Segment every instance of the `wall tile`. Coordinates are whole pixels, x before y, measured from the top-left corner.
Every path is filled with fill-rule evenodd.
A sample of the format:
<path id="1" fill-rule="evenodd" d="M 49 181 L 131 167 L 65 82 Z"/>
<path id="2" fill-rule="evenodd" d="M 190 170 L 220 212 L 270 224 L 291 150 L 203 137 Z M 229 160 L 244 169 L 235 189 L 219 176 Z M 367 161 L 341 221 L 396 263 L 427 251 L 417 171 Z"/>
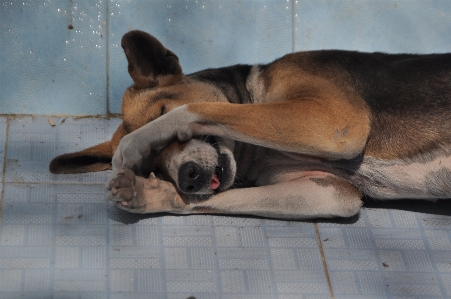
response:
<path id="1" fill-rule="evenodd" d="M 405 52 L 444 52 L 450 49 L 451 4 L 445 1 L 352 1 L 301 0 L 193 1 L 124 0 L 10 1 L 1 0 L 0 19 L 0 89 L 0 113 L 51 114 L 107 114 L 107 97 L 110 112 L 119 113 L 123 92 L 132 83 L 126 72 L 126 61 L 120 46 L 120 40 L 123 34 L 132 29 L 148 30 L 179 56 L 185 73 L 189 73 L 209 67 L 217 67 L 240 63 L 268 62 L 293 50 L 329 49 L 334 48 L 370 51 Z M 107 86 L 107 59 L 109 82 Z"/>
<path id="2" fill-rule="evenodd" d="M 123 93 L 126 87 L 132 83 L 127 72 L 126 59 L 120 46 L 121 36 L 130 30 L 137 29 L 146 31 L 158 38 L 164 45 L 178 55 L 183 69 L 186 74 L 207 68 L 225 66 L 240 63 L 266 63 L 292 51 L 292 18 L 291 1 L 277 1 L 265 0 L 255 1 L 145 1 L 113 0 L 109 2 L 108 15 L 109 29 L 110 85 L 110 112 L 119 112 Z"/>
<path id="3" fill-rule="evenodd" d="M 362 1 L 358 0 L 344 1 L 310 0 L 294 0 L 295 38 L 295 51 L 321 49 L 339 49 L 369 51 L 400 52 L 414 53 L 449 52 L 451 48 L 450 30 L 451 26 L 451 2 L 438 0 L 434 1 L 409 0 L 393 1 Z"/>
<path id="4" fill-rule="evenodd" d="M 0 113 L 43 114 L 106 114 L 106 102 L 105 25 L 105 2 L 101 0 L 95 1 L 72 0 L 66 1 L 26 0 L 22 1 L 0 1 L 0 90 Z"/>

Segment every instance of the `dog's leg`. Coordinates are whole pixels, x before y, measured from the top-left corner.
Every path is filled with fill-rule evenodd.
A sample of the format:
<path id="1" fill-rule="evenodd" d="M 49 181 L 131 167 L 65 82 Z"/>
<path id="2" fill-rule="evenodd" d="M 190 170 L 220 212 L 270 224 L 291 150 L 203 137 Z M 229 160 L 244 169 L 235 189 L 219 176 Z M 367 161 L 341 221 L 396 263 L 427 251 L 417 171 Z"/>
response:
<path id="1" fill-rule="evenodd" d="M 370 119 L 368 114 L 364 109 L 337 101 L 320 101 L 316 99 L 303 100 L 264 104 L 195 103 L 180 106 L 126 136 L 122 139 L 113 159 L 113 165 L 114 173 L 122 169 L 130 169 L 139 164 L 143 157 L 149 156 L 151 150 L 159 150 L 175 139 L 188 140 L 194 135 L 214 135 L 284 151 L 297 153 L 331 159 L 352 158 L 363 151 L 370 131 Z"/>
<path id="2" fill-rule="evenodd" d="M 120 208 L 131 212 L 144 213 L 167 212 L 181 214 L 211 213 L 253 215 L 276 218 L 302 219 L 324 217 L 347 217 L 355 215 L 361 207 L 361 193 L 353 186 L 347 182 L 333 175 L 327 175 L 320 177 L 306 177 L 296 180 L 259 187 L 229 190 L 225 192 L 214 195 L 207 200 L 195 203 L 185 203 L 172 184 L 152 176 L 148 179 L 135 176 L 131 170 L 120 171 L 118 176 L 109 182 L 109 198 Z"/>

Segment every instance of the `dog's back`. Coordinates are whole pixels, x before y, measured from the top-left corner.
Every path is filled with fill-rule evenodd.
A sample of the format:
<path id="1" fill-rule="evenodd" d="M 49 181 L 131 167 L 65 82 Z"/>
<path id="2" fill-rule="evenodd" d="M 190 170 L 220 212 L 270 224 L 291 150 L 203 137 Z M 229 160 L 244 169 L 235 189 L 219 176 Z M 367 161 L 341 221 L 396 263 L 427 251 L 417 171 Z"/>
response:
<path id="1" fill-rule="evenodd" d="M 426 55 L 341 52 L 320 51 L 315 54 L 317 65 L 330 64 L 342 69 L 341 75 L 334 79 L 344 84 L 350 84 L 358 93 L 370 108 L 372 126 L 365 150 L 357 167 L 354 159 L 345 164 L 349 174 L 342 174 L 367 195 L 379 198 L 451 198 L 451 54 L 436 54 Z"/>
<path id="2" fill-rule="evenodd" d="M 259 103 L 286 100 L 286 94 L 293 93 L 300 87 L 305 91 L 305 86 L 312 77 L 317 82 L 324 78 L 328 89 L 332 83 L 341 92 L 347 93 L 347 99 L 359 106 L 363 100 L 371 116 L 371 129 L 364 152 L 354 159 L 325 163 L 330 170 L 350 181 L 366 194 L 378 198 L 445 198 L 451 196 L 451 108 L 451 54 L 436 54 L 426 55 L 404 54 L 366 53 L 346 51 L 315 51 L 313 52 L 289 54 L 269 65 L 253 66 L 257 71 L 250 71 L 246 81 L 251 92 L 262 94 L 261 81 L 264 81 L 264 96 L 259 96 Z M 260 154 L 260 166 L 269 157 Z M 321 93 L 313 87 L 312 93 Z M 248 168 L 248 161 L 243 163 Z M 256 82 L 254 86 L 248 82 Z M 251 77 L 258 76 L 260 80 Z"/>
<path id="3" fill-rule="evenodd" d="M 449 155 L 451 150 L 451 54 L 415 55 L 394 55 L 380 54 L 380 56 L 371 56 L 363 59 L 357 63 L 351 63 L 348 71 L 354 82 L 356 89 L 369 106 L 372 112 L 372 129 L 366 149 L 366 155 L 386 159 L 400 159 L 410 161 L 430 161 L 440 155 Z"/>

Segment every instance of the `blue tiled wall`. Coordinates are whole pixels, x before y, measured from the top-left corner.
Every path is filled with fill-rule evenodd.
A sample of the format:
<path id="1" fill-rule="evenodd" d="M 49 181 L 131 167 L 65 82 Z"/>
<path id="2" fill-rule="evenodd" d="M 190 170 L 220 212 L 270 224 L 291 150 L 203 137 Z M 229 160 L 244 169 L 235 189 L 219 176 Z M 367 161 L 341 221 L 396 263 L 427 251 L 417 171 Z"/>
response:
<path id="1" fill-rule="evenodd" d="M 119 113 L 122 93 L 131 82 L 126 71 L 126 61 L 120 46 L 121 36 L 129 30 L 138 29 L 145 30 L 154 35 L 179 56 L 184 72 L 188 73 L 209 67 L 216 67 L 239 63 L 268 62 L 290 51 L 333 48 L 372 51 L 425 53 L 430 52 L 447 52 L 451 47 L 451 2 L 418 0 L 384 1 L 354 0 L 345 1 L 317 0 L 265 0 L 191 1 L 123 0 L 54 0 L 0 0 L 0 114 L 78 114 L 85 115 Z"/>

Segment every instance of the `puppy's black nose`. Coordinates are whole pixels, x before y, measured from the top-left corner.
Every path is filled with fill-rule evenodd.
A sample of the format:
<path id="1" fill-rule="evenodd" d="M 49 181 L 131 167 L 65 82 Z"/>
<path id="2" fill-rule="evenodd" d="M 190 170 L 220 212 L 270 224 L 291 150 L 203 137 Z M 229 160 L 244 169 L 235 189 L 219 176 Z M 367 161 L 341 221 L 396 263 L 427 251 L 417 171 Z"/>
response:
<path id="1" fill-rule="evenodd" d="M 195 163 L 189 162 L 184 164 L 180 167 L 178 180 L 179 182 L 179 187 L 182 192 L 189 193 L 194 193 L 200 190 L 208 181 L 206 178 L 207 174 L 203 172 L 202 168 Z"/>

